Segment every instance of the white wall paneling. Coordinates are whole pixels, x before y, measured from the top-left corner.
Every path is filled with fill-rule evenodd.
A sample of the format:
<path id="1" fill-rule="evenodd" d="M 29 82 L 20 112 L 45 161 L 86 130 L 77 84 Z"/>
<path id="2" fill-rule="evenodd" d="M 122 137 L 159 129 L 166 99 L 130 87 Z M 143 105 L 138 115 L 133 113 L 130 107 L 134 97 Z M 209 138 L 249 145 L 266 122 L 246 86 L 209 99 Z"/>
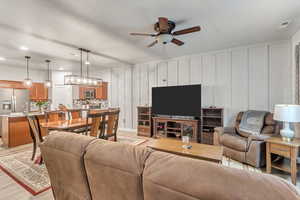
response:
<path id="1" fill-rule="evenodd" d="M 231 93 L 232 91 L 231 107 L 232 113 L 235 114 L 239 112 L 239 111 L 246 110 L 248 109 L 249 101 L 248 77 L 248 48 L 239 48 L 241 49 L 236 49 L 231 51 Z"/>
<path id="2" fill-rule="evenodd" d="M 190 83 L 193 84 L 198 84 L 202 83 L 202 69 L 203 71 L 202 62 L 202 57 L 200 56 L 192 56 L 190 60 Z"/>
<path id="3" fill-rule="evenodd" d="M 202 84 L 202 106 L 216 106 L 225 108 L 225 125 L 232 125 L 237 112 L 251 109 L 272 111 L 274 104 L 281 103 L 292 103 L 292 91 L 290 57 L 290 45 L 289 41 L 278 41 L 280 42 L 247 46 L 202 54 L 175 58 L 168 60 L 139 64 L 135 65 L 133 68 L 127 67 L 114 68 L 104 77 L 111 77 L 109 81 L 111 86 L 110 89 L 111 97 L 110 101 L 112 106 L 119 106 L 122 111 L 120 119 L 120 127 L 125 128 L 136 128 L 137 115 L 136 108 L 139 105 L 151 105 L 152 87 L 159 86 L 193 84 Z"/>
<path id="4" fill-rule="evenodd" d="M 274 105 L 280 103 L 292 103 L 292 91 L 288 88 L 292 88 L 291 79 L 292 74 L 286 71 L 290 72 L 291 68 L 290 65 L 290 56 L 289 52 L 290 46 L 287 44 L 282 44 L 278 43 L 280 44 L 273 44 L 269 46 L 269 58 L 270 68 L 269 73 L 270 71 L 269 87 L 270 85 L 269 92 L 269 110 L 273 110 L 274 109 Z M 287 68 L 290 68 L 290 70 L 287 70 Z"/>
<path id="5" fill-rule="evenodd" d="M 148 99 L 149 91 L 149 87 L 148 70 L 148 64 L 144 64 L 146 65 L 141 66 L 140 71 L 140 105 L 147 105 L 149 102 L 149 97 Z"/>
<path id="6" fill-rule="evenodd" d="M 230 55 L 227 51 L 225 52 L 219 53 L 215 55 L 215 77 L 214 92 L 215 106 L 224 108 L 224 123 L 227 124 L 231 120 L 231 70 Z"/>
<path id="7" fill-rule="evenodd" d="M 168 76 L 167 82 L 168 86 L 174 86 L 178 85 L 178 62 L 176 60 L 172 60 L 168 62 L 168 67 L 167 78 Z"/>
<path id="8" fill-rule="evenodd" d="M 252 109 L 273 111 L 273 105 L 277 103 L 290 103 L 292 100 L 292 91 L 290 78 L 291 74 L 290 59 L 290 45 L 289 41 L 277 41 L 279 42 L 247 46 L 202 54 L 170 59 L 170 60 L 135 65 L 133 71 L 133 103 L 133 110 L 136 110 L 136 105 L 140 105 L 145 102 L 143 97 L 141 97 L 142 101 L 138 100 L 138 92 L 142 86 L 145 91 L 145 83 L 140 83 L 141 79 L 147 79 L 145 70 L 148 70 L 148 85 L 149 89 L 147 94 L 140 94 L 150 100 L 148 102 L 151 106 L 151 87 L 156 86 L 178 85 L 193 84 L 202 84 L 202 106 L 216 106 L 225 108 L 225 125 L 232 125 L 237 112 Z M 132 126 L 135 128 L 136 123 Z"/>
<path id="9" fill-rule="evenodd" d="M 202 67 L 203 71 L 202 80 L 202 106 L 206 107 L 209 106 L 215 105 L 214 90 L 214 85 L 216 80 L 215 77 L 215 55 L 213 54 L 207 54 L 202 56 Z"/>
<path id="10" fill-rule="evenodd" d="M 188 58 L 180 58 L 178 64 L 178 84 L 181 85 L 189 85 L 190 83 L 190 59 Z"/>
<path id="11" fill-rule="evenodd" d="M 150 63 L 149 66 L 148 71 L 149 69 L 149 97 L 148 95 L 149 99 L 149 105 L 152 105 L 152 87 L 156 87 L 157 85 L 157 64 L 155 63 Z"/>
<path id="12" fill-rule="evenodd" d="M 168 69 L 167 62 L 160 62 L 162 63 L 158 63 L 157 68 L 157 85 L 160 86 L 167 86 L 168 82 L 167 84 L 168 74 Z"/>
<path id="13" fill-rule="evenodd" d="M 268 54 L 268 46 L 266 45 L 258 45 L 260 46 L 256 46 L 249 49 L 249 109 L 268 110 L 269 108 L 269 77 Z"/>

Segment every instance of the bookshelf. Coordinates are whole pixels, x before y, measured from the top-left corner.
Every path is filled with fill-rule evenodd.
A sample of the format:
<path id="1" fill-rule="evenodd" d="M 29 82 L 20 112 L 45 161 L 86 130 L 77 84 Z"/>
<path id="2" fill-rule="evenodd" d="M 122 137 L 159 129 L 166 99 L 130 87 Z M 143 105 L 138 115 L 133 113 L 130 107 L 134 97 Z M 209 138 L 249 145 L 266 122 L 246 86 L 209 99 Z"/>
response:
<path id="1" fill-rule="evenodd" d="M 213 144 L 214 134 L 214 128 L 219 127 L 223 127 L 223 108 L 202 108 L 201 117 L 202 118 L 201 122 L 201 131 L 202 129 L 201 136 L 201 143 L 208 144 Z"/>
<path id="2" fill-rule="evenodd" d="M 153 137 L 152 136 L 152 116 L 151 107 L 145 106 L 138 106 L 137 109 L 137 115 L 138 113 L 137 122 L 137 132 L 139 136 Z"/>

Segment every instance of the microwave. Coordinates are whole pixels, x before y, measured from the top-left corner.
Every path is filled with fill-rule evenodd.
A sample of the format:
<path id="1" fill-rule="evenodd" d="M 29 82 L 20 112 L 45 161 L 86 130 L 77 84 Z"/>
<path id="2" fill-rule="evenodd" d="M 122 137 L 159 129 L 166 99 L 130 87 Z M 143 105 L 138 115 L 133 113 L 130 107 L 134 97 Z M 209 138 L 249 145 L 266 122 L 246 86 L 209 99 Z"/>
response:
<path id="1" fill-rule="evenodd" d="M 84 95 L 85 99 L 95 99 L 96 96 L 95 95 L 96 91 L 95 93 L 95 89 L 87 89 L 89 90 L 85 90 Z"/>

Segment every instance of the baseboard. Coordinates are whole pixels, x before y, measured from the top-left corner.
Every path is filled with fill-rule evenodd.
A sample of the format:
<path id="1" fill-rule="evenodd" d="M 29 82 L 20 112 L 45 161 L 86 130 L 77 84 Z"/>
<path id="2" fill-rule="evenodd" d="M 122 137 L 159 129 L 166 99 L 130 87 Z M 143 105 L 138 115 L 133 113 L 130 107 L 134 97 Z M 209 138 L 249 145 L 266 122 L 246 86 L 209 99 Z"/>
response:
<path id="1" fill-rule="evenodd" d="M 120 131 L 132 132 L 137 133 L 137 129 L 125 128 L 119 128 Z"/>

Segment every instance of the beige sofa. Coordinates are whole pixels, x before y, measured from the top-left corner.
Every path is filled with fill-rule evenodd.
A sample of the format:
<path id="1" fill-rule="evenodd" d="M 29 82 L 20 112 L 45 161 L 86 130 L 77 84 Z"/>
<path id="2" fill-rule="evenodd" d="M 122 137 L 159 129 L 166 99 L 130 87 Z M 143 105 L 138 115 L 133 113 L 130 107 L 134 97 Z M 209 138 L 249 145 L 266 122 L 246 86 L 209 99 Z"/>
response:
<path id="1" fill-rule="evenodd" d="M 258 200 L 290 200 L 299 199 L 299 195 L 293 186 L 282 179 L 271 175 L 263 174 L 230 168 L 204 161 L 182 157 L 166 153 L 153 151 L 145 147 L 141 147 L 96 139 L 86 136 L 69 133 L 54 133 L 47 137 L 45 141 L 41 146 L 42 155 L 48 170 L 54 195 L 56 200 L 197 200 L 241 200 L 245 199 Z"/>

